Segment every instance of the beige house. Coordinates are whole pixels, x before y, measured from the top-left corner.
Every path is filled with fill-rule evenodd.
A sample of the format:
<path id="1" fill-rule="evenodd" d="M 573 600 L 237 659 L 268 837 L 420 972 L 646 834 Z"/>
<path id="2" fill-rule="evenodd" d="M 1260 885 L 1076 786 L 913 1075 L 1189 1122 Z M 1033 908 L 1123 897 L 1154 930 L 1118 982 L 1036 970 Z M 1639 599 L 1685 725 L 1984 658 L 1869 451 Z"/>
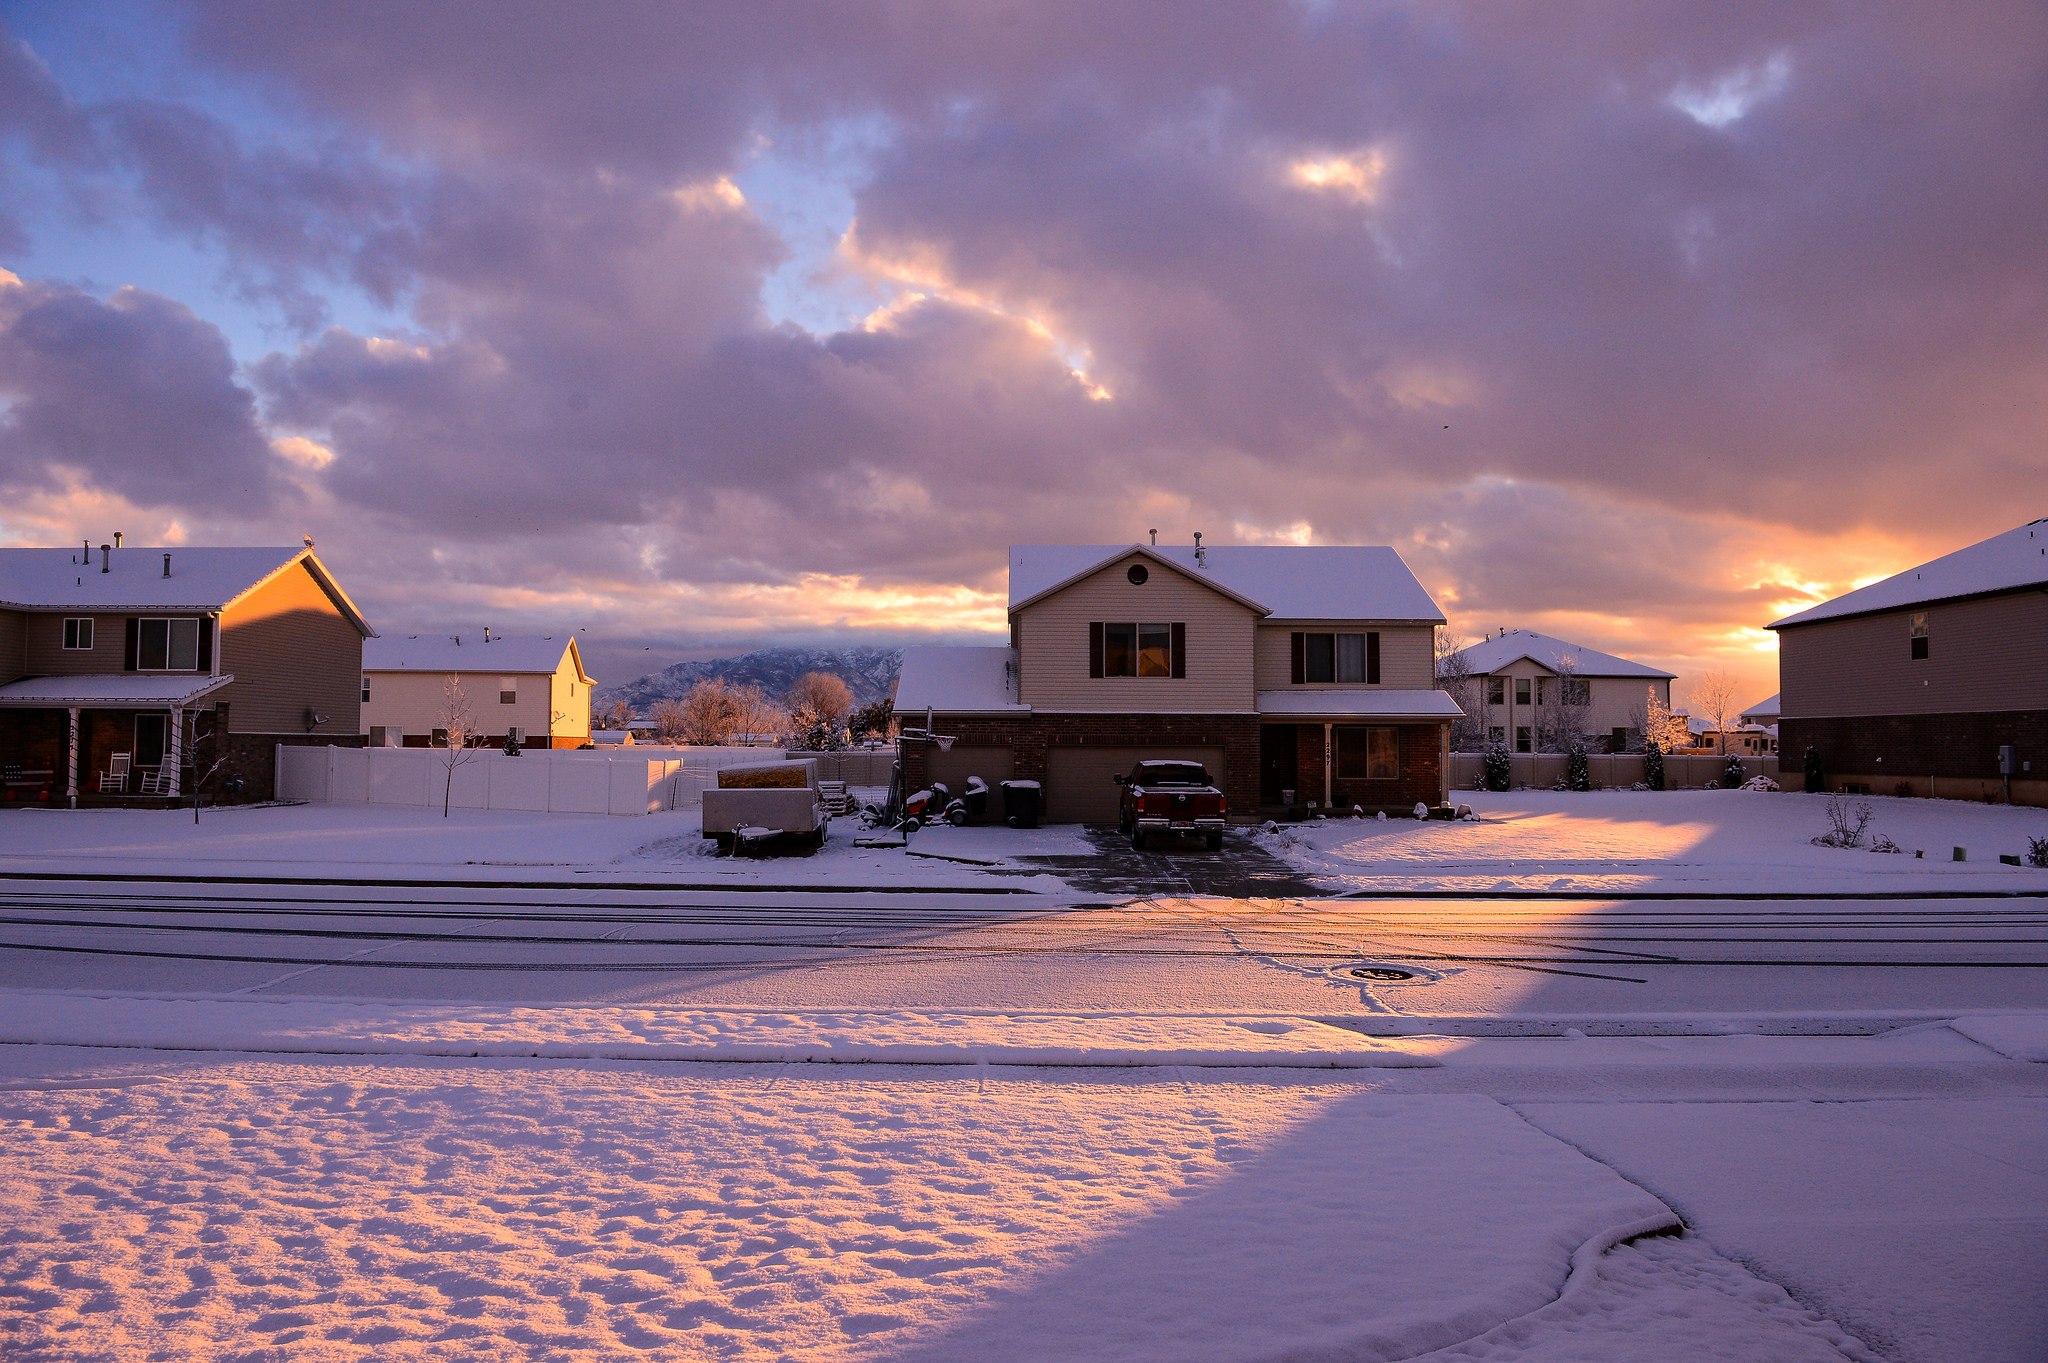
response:
<path id="1" fill-rule="evenodd" d="M 494 747 L 516 734 L 522 746 L 579 748 L 591 743 L 591 677 L 585 672 L 574 636 L 494 636 L 396 635 L 367 642 L 362 652 L 360 732 L 378 746 L 436 746 L 446 743 L 451 677 L 473 721 Z"/>
<path id="2" fill-rule="evenodd" d="M 271 798 L 278 744 L 358 744 L 358 689 L 363 643 L 375 634 L 307 542 L 303 548 L 122 547 L 118 537 L 97 548 L 0 548 L 0 800 L 13 803 L 100 803 L 177 799 L 200 777 L 210 797 L 238 777 L 243 799 Z"/>
<path id="3" fill-rule="evenodd" d="M 1614 655 L 1527 630 L 1513 630 L 1490 637 L 1457 653 L 1470 677 L 1462 704 L 1473 721 L 1468 742 L 1477 747 L 1501 743 L 1517 753 L 1560 749 L 1559 734 L 1579 734 L 1591 741 L 1587 751 L 1625 752 L 1642 748 L 1642 726 L 1650 693 L 1668 710 L 1673 674 Z"/>
<path id="4" fill-rule="evenodd" d="M 934 723 L 957 739 L 950 751 L 912 749 L 912 782 L 1023 779 L 1040 782 L 1051 822 L 1113 822 L 1119 792 L 1112 778 L 1148 757 L 1200 759 L 1226 797 L 1231 818 L 1248 819 L 1284 803 L 1400 810 L 1443 800 L 1445 734 L 1457 708 L 1433 683 L 1433 638 L 1443 615 L 1394 550 L 1382 547 L 1072 545 L 1011 548 L 1008 648 L 908 648 L 895 702 L 899 716 L 934 714 Z"/>
<path id="5" fill-rule="evenodd" d="M 1788 771 L 1801 771 L 1810 747 L 1828 788 L 1979 799 L 2048 804 L 2048 519 L 2032 522 L 1770 624 L 1780 639 L 1779 754 Z"/>

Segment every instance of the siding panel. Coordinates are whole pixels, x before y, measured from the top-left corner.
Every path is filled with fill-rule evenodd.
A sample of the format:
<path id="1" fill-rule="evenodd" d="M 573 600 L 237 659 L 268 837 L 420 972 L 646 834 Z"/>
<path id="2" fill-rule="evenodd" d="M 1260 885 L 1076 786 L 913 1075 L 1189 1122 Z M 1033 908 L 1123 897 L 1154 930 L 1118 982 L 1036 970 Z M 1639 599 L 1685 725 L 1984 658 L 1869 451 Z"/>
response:
<path id="1" fill-rule="evenodd" d="M 1019 699 L 1043 712 L 1252 713 L 1255 612 L 1176 573 L 1148 561 L 1149 580 L 1140 587 L 1125 579 L 1129 563 L 1143 561 L 1135 556 L 1119 561 L 1019 613 Z M 1186 678 L 1089 678 L 1089 624 L 1100 621 L 1186 622 Z"/>
<path id="2" fill-rule="evenodd" d="M 26 634 L 27 616 L 24 612 L 0 611 L 0 685 L 26 676 Z"/>
<path id="3" fill-rule="evenodd" d="M 1340 620 L 1260 622 L 1255 642 L 1257 690 L 1298 689 L 1292 678 L 1292 634 L 1297 631 L 1357 633 L 1376 630 L 1381 636 L 1381 667 L 1379 687 L 1387 689 L 1432 689 L 1434 685 L 1434 626 L 1407 623 Z M 1305 684 L 1301 689 L 1361 689 L 1362 683 Z"/>
<path id="4" fill-rule="evenodd" d="M 2048 593 L 2034 591 L 1927 607 L 1930 657 L 1917 661 L 1910 659 L 1911 610 L 1792 627 L 1780 630 L 1781 714 L 1790 717 L 1841 717 L 1910 714 L 1990 713 L 2048 708 Z"/>
<path id="5" fill-rule="evenodd" d="M 218 696 L 230 705 L 230 728 L 233 733 L 304 734 L 304 711 L 310 706 L 328 718 L 318 734 L 355 736 L 360 733 L 361 636 L 302 564 L 294 566 L 224 613 L 219 640 L 220 670 L 237 678 Z"/>
<path id="6" fill-rule="evenodd" d="M 66 618 L 81 618 L 83 613 L 64 614 L 35 612 L 27 615 L 25 639 L 26 667 L 24 676 L 64 676 L 123 672 L 127 614 L 94 614 L 94 647 L 90 650 L 67 650 L 63 648 L 63 623 Z M 179 618 L 194 618 L 189 613 Z"/>

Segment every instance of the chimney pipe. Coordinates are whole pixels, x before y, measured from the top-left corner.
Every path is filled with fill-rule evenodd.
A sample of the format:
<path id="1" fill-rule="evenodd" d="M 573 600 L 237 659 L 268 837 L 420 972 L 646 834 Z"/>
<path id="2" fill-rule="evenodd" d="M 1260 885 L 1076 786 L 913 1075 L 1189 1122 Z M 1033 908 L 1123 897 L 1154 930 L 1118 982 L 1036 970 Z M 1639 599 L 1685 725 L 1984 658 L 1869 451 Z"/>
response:
<path id="1" fill-rule="evenodd" d="M 171 577 L 171 554 L 167 552 L 162 555 L 163 561 L 163 568 L 162 575 L 165 579 Z"/>
<path id="2" fill-rule="evenodd" d="M 1152 546 L 1156 547 L 1158 530 L 1155 527 L 1147 531 L 1151 538 L 1151 542 Z"/>
<path id="3" fill-rule="evenodd" d="M 106 573 L 110 572 L 110 563 L 111 545 L 106 544 L 102 544 L 101 548 L 102 556 L 102 573 Z"/>
<path id="4" fill-rule="evenodd" d="M 1198 567 L 1206 568 L 1205 552 L 1201 543 L 1202 537 L 1202 532 L 1194 532 L 1195 556 Z"/>
<path id="5" fill-rule="evenodd" d="M 116 548 L 122 547 L 123 537 L 123 532 L 115 532 L 113 541 Z"/>

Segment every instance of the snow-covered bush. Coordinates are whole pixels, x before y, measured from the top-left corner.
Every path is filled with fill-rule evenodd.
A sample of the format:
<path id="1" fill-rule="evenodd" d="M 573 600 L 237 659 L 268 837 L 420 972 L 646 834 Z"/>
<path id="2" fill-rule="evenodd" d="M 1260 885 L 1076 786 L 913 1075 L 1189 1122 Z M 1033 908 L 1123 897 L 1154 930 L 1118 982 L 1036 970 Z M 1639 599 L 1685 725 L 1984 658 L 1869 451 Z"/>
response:
<path id="1" fill-rule="evenodd" d="M 1567 756 L 1566 780 L 1570 790 L 1579 792 L 1590 791 L 1590 767 L 1586 752 L 1581 748 L 1574 747 Z"/>
<path id="2" fill-rule="evenodd" d="M 1505 792 L 1510 789 L 1512 774 L 1512 758 L 1505 744 L 1495 744 L 1486 750 L 1483 767 L 1484 789 L 1497 792 Z"/>
<path id="3" fill-rule="evenodd" d="M 1418 801 L 1415 805 L 1412 811 L 1414 817 L 1418 820 L 1426 821 L 1429 816 L 1429 811 L 1428 807 L 1425 803 Z"/>
<path id="4" fill-rule="evenodd" d="M 1759 775 L 1743 783 L 1740 789 L 1759 792 L 1778 792 L 1782 789 L 1778 782 L 1767 776 Z"/>
<path id="5" fill-rule="evenodd" d="M 1865 833 L 1874 816 L 1874 807 L 1866 801 L 1852 805 L 1846 797 L 1836 794 L 1827 797 L 1825 809 L 1831 825 L 1830 831 L 1809 840 L 1815 845 L 1842 848 L 1854 848 L 1862 845 Z"/>
<path id="6" fill-rule="evenodd" d="M 2029 836 L 2029 851 L 2026 859 L 2028 865 L 2038 868 L 2048 868 L 2048 837 L 2033 837 Z"/>
<path id="7" fill-rule="evenodd" d="M 1870 850 L 1874 853 L 1904 854 L 1905 849 L 1885 834 L 1880 834 L 1873 840 Z"/>
<path id="8" fill-rule="evenodd" d="M 1665 787 L 1665 776 L 1661 745 L 1655 741 L 1651 741 L 1646 744 L 1644 759 L 1644 780 L 1649 790 L 1662 791 Z"/>
<path id="9" fill-rule="evenodd" d="M 1746 774 L 1741 758 L 1730 753 L 1725 761 L 1722 776 L 1722 785 L 1729 789 L 1739 788 L 1745 782 Z"/>

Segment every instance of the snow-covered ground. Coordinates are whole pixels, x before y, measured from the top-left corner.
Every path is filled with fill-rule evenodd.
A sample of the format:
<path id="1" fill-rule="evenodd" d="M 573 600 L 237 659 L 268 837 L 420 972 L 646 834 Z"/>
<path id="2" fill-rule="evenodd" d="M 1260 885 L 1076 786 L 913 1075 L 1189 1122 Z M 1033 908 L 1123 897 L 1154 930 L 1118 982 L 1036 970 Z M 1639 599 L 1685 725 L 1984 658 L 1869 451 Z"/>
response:
<path id="1" fill-rule="evenodd" d="M 1873 810 L 1863 849 L 1816 847 L 1810 839 L 1831 829 L 1824 795 L 1719 791 L 1457 792 L 1453 799 L 1474 809 L 1478 821 L 1446 822 L 1348 817 L 1282 826 L 1256 834 L 1259 844 L 1337 890 L 1402 889 L 1585 891 L 1647 889 L 1748 892 L 1835 890 L 2048 888 L 2048 870 L 2003 865 L 2000 854 L 2026 857 L 2030 838 L 2048 838 L 2048 809 L 1891 797 L 1846 797 Z M 1905 849 L 1897 854 L 1871 852 L 1866 845 L 1882 835 Z M 1953 861 L 1955 847 L 1965 848 L 1967 861 Z"/>
<path id="2" fill-rule="evenodd" d="M 1334 820 L 1241 836 L 1352 899 L 1194 897 L 1170 852 L 1150 897 L 1083 895 L 1019 858 L 1098 856 L 1077 828 L 927 830 L 905 851 L 858 849 L 844 820 L 821 855 L 753 862 L 708 856 L 691 811 L 634 818 L 339 806 L 163 813 L 25 811 L 0 816 L 0 1269 L 0 1357 L 17 1358 L 1105 1359 L 1852 1360 L 2040 1363 L 2048 1337 L 2048 900 L 1919 897 L 2048 891 L 2048 871 L 1997 864 L 2048 831 L 2047 812 L 1875 798 L 1872 828 L 1909 848 L 1903 856 L 1812 847 L 1827 821 L 1818 798 L 1736 792 L 1463 795 L 1484 817 L 1466 824 Z M 1466 891 L 1466 900 L 1371 899 L 1372 892 Z M 136 881 L 184 874 L 234 877 L 224 885 Z M 1601 900 L 1601 892 L 1752 897 Z M 1374 962 L 1413 978 L 1358 978 Z"/>

